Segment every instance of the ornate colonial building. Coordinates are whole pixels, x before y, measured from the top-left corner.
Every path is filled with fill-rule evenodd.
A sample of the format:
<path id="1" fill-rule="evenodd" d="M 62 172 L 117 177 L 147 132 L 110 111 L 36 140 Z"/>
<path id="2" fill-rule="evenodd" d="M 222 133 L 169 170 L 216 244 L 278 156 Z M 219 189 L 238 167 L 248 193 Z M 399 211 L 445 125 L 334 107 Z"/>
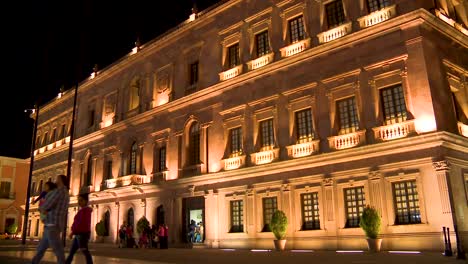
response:
<path id="1" fill-rule="evenodd" d="M 109 231 L 108 242 L 116 241 L 118 228 L 124 221 L 134 224 L 144 215 L 153 224 L 164 222 L 169 226 L 171 245 L 184 243 L 190 219 L 204 224 L 205 230 L 203 242 L 206 247 L 273 248 L 273 235 L 268 228 L 272 213 L 277 209 L 285 211 L 290 223 L 287 234 L 287 247 L 301 249 L 354 249 L 366 247 L 365 235 L 359 227 L 359 216 L 366 204 L 376 207 L 382 216 L 383 249 L 443 249 L 442 226 L 449 226 L 453 231 L 454 220 L 466 248 L 468 244 L 468 117 L 468 1 L 436 0 L 323 0 L 229 0 L 193 15 L 185 22 L 154 40 L 136 48 L 128 55 L 101 71 L 97 71 L 79 85 L 70 195 L 69 224 L 77 210 L 76 195 L 81 192 L 89 192 L 93 209 L 93 225 L 104 218 Z M 70 89 L 40 109 L 33 189 L 38 192 L 45 181 L 66 170 L 74 90 Z M 36 227 L 38 214 L 34 206 L 30 216 L 34 236 L 40 236 L 42 228 Z"/>

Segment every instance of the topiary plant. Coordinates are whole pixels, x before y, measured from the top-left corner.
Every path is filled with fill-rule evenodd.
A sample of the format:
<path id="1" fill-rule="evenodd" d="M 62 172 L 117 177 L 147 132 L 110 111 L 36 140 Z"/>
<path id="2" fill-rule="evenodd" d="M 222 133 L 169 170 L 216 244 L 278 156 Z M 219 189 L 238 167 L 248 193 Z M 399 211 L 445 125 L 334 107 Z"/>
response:
<path id="1" fill-rule="evenodd" d="M 363 230 L 368 238 L 372 239 L 376 239 L 380 231 L 381 225 L 381 218 L 378 211 L 373 207 L 369 205 L 367 205 L 364 209 L 362 214 L 360 218 L 360 222 L 359 224 L 360 226 Z"/>
<path id="2" fill-rule="evenodd" d="M 282 211 L 278 210 L 273 213 L 270 225 L 271 229 L 271 230 L 274 234 L 277 240 L 281 240 L 285 238 L 288 225 L 288 220 L 285 213 Z"/>
<path id="3" fill-rule="evenodd" d="M 101 237 L 102 237 L 106 235 L 106 228 L 104 220 L 102 220 L 98 222 L 95 227 L 96 234 Z"/>
<path id="4" fill-rule="evenodd" d="M 146 218 L 145 216 L 144 216 L 140 218 L 137 223 L 137 232 L 140 234 L 144 233 L 142 232 L 150 228 L 149 222 Z"/>
<path id="5" fill-rule="evenodd" d="M 11 235 L 12 233 L 13 235 L 17 233 L 18 228 L 18 224 L 16 223 L 14 223 L 10 225 L 6 228 L 6 232 Z"/>

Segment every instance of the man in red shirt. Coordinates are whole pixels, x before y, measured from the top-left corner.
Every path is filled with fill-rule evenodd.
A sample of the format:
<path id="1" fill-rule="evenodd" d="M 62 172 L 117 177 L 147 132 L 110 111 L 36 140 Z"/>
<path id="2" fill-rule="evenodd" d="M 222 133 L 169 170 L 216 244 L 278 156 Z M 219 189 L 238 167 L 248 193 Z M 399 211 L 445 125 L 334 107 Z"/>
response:
<path id="1" fill-rule="evenodd" d="M 74 218 L 74 221 L 71 228 L 72 231 L 69 235 L 70 239 L 75 235 L 72 245 L 70 249 L 70 253 L 67 259 L 66 258 L 66 263 L 69 264 L 72 262 L 74 255 L 79 248 L 85 256 L 87 264 L 92 264 L 93 262 L 92 257 L 88 249 L 88 242 L 90 237 L 91 227 L 91 217 L 92 209 L 87 206 L 88 202 L 88 194 L 80 194 L 78 198 L 78 204 L 80 207 L 80 209 Z"/>

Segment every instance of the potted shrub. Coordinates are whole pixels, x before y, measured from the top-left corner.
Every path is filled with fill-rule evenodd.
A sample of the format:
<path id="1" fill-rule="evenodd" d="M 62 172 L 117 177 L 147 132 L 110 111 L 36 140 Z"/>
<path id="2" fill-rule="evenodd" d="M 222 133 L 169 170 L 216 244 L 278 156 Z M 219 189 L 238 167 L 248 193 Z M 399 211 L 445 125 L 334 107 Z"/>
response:
<path id="1" fill-rule="evenodd" d="M 359 224 L 365 233 L 367 238 L 368 248 L 370 252 L 379 252 L 381 247 L 382 239 L 377 238 L 380 231 L 381 225 L 381 217 L 378 211 L 373 207 L 367 205 L 364 209 L 362 214 L 360 218 L 360 222 Z"/>
<path id="2" fill-rule="evenodd" d="M 18 224 L 16 223 L 14 223 L 10 225 L 6 228 L 6 233 L 7 231 L 8 235 L 13 235 L 13 238 L 16 238 L 17 233 L 18 229 Z"/>
<path id="3" fill-rule="evenodd" d="M 106 228 L 104 220 L 101 220 L 96 224 L 95 229 L 97 236 L 97 242 L 104 242 L 104 238 L 106 235 Z"/>
<path id="4" fill-rule="evenodd" d="M 286 215 L 283 211 L 278 210 L 273 213 L 270 225 L 272 231 L 276 239 L 275 241 L 274 239 L 275 249 L 279 251 L 283 251 L 285 248 L 286 243 L 286 239 L 285 238 L 288 225 L 288 221 Z"/>
<path id="5" fill-rule="evenodd" d="M 143 232 L 144 231 L 150 229 L 150 225 L 148 220 L 147 220 L 145 216 L 144 216 L 140 218 L 137 223 L 137 233 L 141 235 Z"/>

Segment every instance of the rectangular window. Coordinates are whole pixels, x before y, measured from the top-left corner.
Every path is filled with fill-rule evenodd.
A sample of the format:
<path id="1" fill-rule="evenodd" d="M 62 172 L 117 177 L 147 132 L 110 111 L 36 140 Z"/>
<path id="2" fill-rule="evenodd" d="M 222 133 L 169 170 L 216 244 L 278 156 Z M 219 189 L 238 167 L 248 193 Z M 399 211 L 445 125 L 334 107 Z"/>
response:
<path id="1" fill-rule="evenodd" d="M 230 152 L 232 155 L 241 154 L 242 152 L 242 128 L 240 127 L 232 129 L 229 131 L 230 135 Z"/>
<path id="2" fill-rule="evenodd" d="M 271 232 L 271 230 L 270 225 L 273 213 L 277 210 L 277 197 L 267 197 L 262 199 L 263 211 L 263 220 L 264 226 L 262 230 L 262 232 Z"/>
<path id="3" fill-rule="evenodd" d="M 166 147 L 161 147 L 159 150 L 159 166 L 158 168 L 159 172 L 163 172 L 163 171 L 167 170 L 166 165 Z"/>
<path id="4" fill-rule="evenodd" d="M 314 137 L 312 126 L 312 113 L 310 109 L 307 109 L 296 112 L 295 113 L 296 128 L 297 136 L 297 143 L 302 143 L 306 142 L 311 141 Z"/>
<path id="5" fill-rule="evenodd" d="M 357 187 L 351 188 L 344 189 L 345 204 L 346 216 L 346 223 L 345 227 L 348 228 L 359 227 L 359 223 L 361 214 L 362 214 L 365 203 L 364 187 Z"/>
<path id="6" fill-rule="evenodd" d="M 11 182 L 2 181 L 0 184 L 0 198 L 3 198 L 8 199 L 10 196 Z"/>
<path id="7" fill-rule="evenodd" d="M 243 232 L 243 200 L 235 200 L 230 202 L 231 216 L 231 225 L 230 232 L 232 233 L 239 232 Z"/>
<path id="8" fill-rule="evenodd" d="M 53 128 L 51 136 L 51 143 L 55 142 L 57 140 L 56 137 L 56 128 Z"/>
<path id="9" fill-rule="evenodd" d="M 319 209 L 318 200 L 318 192 L 308 193 L 301 194 L 302 221 L 302 226 L 301 230 L 313 230 L 320 229 Z"/>
<path id="10" fill-rule="evenodd" d="M 39 145 L 42 143 L 41 140 L 41 136 L 39 136 L 41 135 L 37 136 L 35 146 L 36 150 L 37 149 L 42 146 Z"/>
<path id="11" fill-rule="evenodd" d="M 407 113 L 404 95 L 402 85 L 386 88 L 380 90 L 380 94 L 383 111 L 384 120 L 384 124 L 387 125 L 403 122 L 407 120 Z"/>
<path id="12" fill-rule="evenodd" d="M 94 124 L 95 114 L 95 110 L 93 109 L 89 111 L 88 122 L 88 127 L 92 127 Z"/>
<path id="13" fill-rule="evenodd" d="M 456 94 L 453 92 L 451 92 L 452 99 L 454 107 L 454 109 L 457 120 L 458 121 L 465 124 L 468 124 L 468 119 L 466 115 L 465 115 L 458 99 L 457 98 Z"/>
<path id="14" fill-rule="evenodd" d="M 421 219 L 419 205 L 419 199 L 417 189 L 416 180 L 411 180 L 413 181 L 408 181 L 393 183 L 394 202 L 396 215 L 395 224 L 399 225 L 404 224 L 410 224 L 421 223 Z"/>
<path id="15" fill-rule="evenodd" d="M 377 11 L 381 9 L 390 5 L 390 0 L 367 0 L 367 4 L 369 12 L 370 13 Z"/>
<path id="16" fill-rule="evenodd" d="M 112 165 L 112 160 L 108 160 L 106 164 L 106 179 L 113 179 L 112 169 L 113 163 Z"/>
<path id="17" fill-rule="evenodd" d="M 46 146 L 48 143 L 48 132 L 45 132 L 44 135 L 43 139 L 42 146 Z"/>
<path id="18" fill-rule="evenodd" d="M 288 21 L 289 26 L 290 42 L 291 43 L 295 43 L 305 39 L 305 33 L 303 20 L 303 16 L 302 15 Z"/>
<path id="19" fill-rule="evenodd" d="M 337 106 L 337 113 L 339 124 L 338 123 L 339 131 L 339 135 L 351 133 L 357 131 L 359 127 L 357 112 L 355 102 L 355 97 L 350 97 L 336 102 Z"/>
<path id="20" fill-rule="evenodd" d="M 327 18 L 328 28 L 332 28 L 340 25 L 344 23 L 345 21 L 344 9 L 343 8 L 342 0 L 337 0 L 332 2 L 325 5 L 326 14 Z"/>
<path id="21" fill-rule="evenodd" d="M 270 53 L 269 45 L 268 32 L 267 30 L 260 33 L 255 36 L 256 48 L 256 53 L 257 58 L 260 57 L 261 57 L 269 53 Z"/>
<path id="22" fill-rule="evenodd" d="M 66 128 L 66 124 L 63 124 L 62 127 L 61 138 L 63 138 L 67 137 Z"/>
<path id="23" fill-rule="evenodd" d="M 197 84 L 198 80 L 198 78 L 199 70 L 198 72 L 199 66 L 199 62 L 197 61 L 191 64 L 190 65 L 190 84 L 191 86 Z"/>
<path id="24" fill-rule="evenodd" d="M 30 236 L 31 226 L 32 221 L 30 220 L 28 220 L 27 234 L 28 238 Z"/>
<path id="25" fill-rule="evenodd" d="M 262 148 L 275 146 L 274 145 L 274 140 L 273 123 L 273 119 L 270 119 L 260 122 L 260 126 L 261 146 Z"/>
<path id="26" fill-rule="evenodd" d="M 35 229 L 34 234 L 34 235 L 36 238 L 39 234 L 39 225 L 40 223 L 38 218 L 36 221 Z"/>
<path id="27" fill-rule="evenodd" d="M 228 47 L 228 68 L 233 68 L 238 65 L 240 64 L 240 63 L 239 44 L 237 43 L 233 45 Z"/>

